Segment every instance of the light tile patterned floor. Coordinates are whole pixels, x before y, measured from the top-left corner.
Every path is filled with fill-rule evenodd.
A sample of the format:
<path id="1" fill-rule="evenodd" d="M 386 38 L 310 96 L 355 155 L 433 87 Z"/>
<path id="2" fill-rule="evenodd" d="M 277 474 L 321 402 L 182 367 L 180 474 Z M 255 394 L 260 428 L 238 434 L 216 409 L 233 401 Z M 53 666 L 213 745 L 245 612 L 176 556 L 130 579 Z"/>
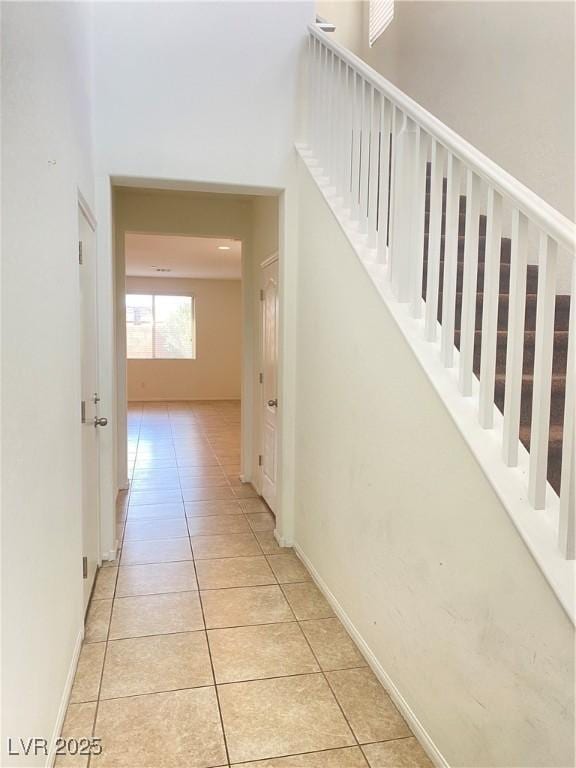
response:
<path id="1" fill-rule="evenodd" d="M 100 736 L 104 750 L 101 756 L 59 758 L 56 765 L 147 768 L 204 768 L 239 765 L 266 768 L 426 768 L 431 765 L 396 709 L 293 551 L 279 548 L 273 536 L 274 518 L 252 488 L 239 482 L 240 411 L 237 402 L 136 404 L 129 409 L 129 458 L 132 491 L 119 500 L 118 537 L 123 544 L 119 560 L 101 567 L 88 615 L 85 639 L 63 732 L 66 737 Z"/>

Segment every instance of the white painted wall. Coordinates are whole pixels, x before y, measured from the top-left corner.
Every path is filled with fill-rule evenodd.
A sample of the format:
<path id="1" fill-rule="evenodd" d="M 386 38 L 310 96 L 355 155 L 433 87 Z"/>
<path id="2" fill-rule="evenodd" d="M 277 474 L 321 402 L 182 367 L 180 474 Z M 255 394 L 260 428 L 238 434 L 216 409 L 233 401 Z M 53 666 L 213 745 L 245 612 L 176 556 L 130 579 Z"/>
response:
<path id="1" fill-rule="evenodd" d="M 95 10 L 96 55 L 95 64 L 97 159 L 99 169 L 111 175 L 276 187 L 285 183 L 286 167 L 292 153 L 299 54 L 306 35 L 306 26 L 313 18 L 314 2 L 240 2 L 205 2 L 97 3 Z"/>
<path id="2" fill-rule="evenodd" d="M 226 191 L 255 192 L 284 187 L 293 158 L 299 56 L 306 37 L 306 26 L 314 17 L 314 0 L 295 2 L 236 2 L 95 3 L 95 59 L 94 63 L 97 209 L 100 230 L 106 236 L 99 238 L 99 258 L 103 284 L 113 286 L 116 299 L 122 293 L 124 268 L 119 248 L 114 259 L 111 232 L 116 229 L 110 195 L 111 179 L 142 185 L 213 191 Z M 103 370 L 101 392 L 125 403 L 125 385 L 122 368 L 125 356 L 119 331 L 123 318 L 113 306 L 102 304 L 100 332 L 102 359 L 109 361 Z M 127 481 L 125 458 L 108 445 L 103 466 L 103 477 L 123 486 Z M 118 446 L 125 443 L 124 425 L 115 413 L 109 434 Z M 243 419 L 252 420 L 249 399 L 243 398 Z M 113 547 L 113 527 L 108 525 L 102 536 Z M 244 301 L 249 301 L 247 282 L 243 281 Z M 114 354 L 113 339 L 117 339 L 115 365 L 109 364 Z M 245 348 L 248 360 L 252 352 Z M 252 468 L 245 468 L 248 477 Z"/>
<path id="3" fill-rule="evenodd" d="M 89 90 L 90 68 L 90 7 L 81 3 L 3 3 L 2 14 L 2 436 L 2 767 L 44 765 L 45 756 L 19 758 L 7 756 L 7 736 L 53 738 L 65 705 L 66 684 L 83 625 L 81 565 L 80 402 L 78 223 L 78 188 L 93 205 Z"/>
<path id="4" fill-rule="evenodd" d="M 450 765 L 481 768 L 508 766 L 569 766 L 574 760 L 573 721 L 574 635 L 569 621 L 341 231 L 303 165 L 299 174 L 297 300 L 295 545 L 305 554 Z"/>
<path id="5" fill-rule="evenodd" d="M 150 278 L 140 277 L 127 277 L 126 282 L 127 293 L 178 295 L 194 296 L 196 335 L 196 359 L 158 360 L 132 359 L 127 360 L 127 388 L 129 401 L 166 400 L 200 400 L 239 399 L 241 394 L 242 342 L 242 286 L 240 280 Z"/>

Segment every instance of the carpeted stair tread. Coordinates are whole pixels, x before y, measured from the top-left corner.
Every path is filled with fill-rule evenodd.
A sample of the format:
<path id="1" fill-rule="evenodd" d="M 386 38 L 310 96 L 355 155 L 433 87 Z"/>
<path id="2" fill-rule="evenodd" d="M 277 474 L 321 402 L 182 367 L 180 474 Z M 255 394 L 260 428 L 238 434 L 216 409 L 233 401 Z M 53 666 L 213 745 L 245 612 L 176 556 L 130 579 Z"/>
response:
<path id="1" fill-rule="evenodd" d="M 459 235 L 463 236 L 465 232 L 465 225 L 466 217 L 465 210 L 460 210 L 459 215 Z M 484 215 L 479 216 L 479 235 L 484 236 L 486 232 L 487 217 Z M 429 228 L 430 216 L 429 211 L 426 211 L 425 216 L 425 234 L 429 234 Z M 442 214 L 441 227 L 443 233 L 445 230 L 445 210 Z"/>
<path id="2" fill-rule="evenodd" d="M 564 416 L 564 405 L 566 385 L 566 377 L 561 375 L 552 376 L 551 387 L 551 398 L 550 421 L 550 425 L 562 425 Z M 522 379 L 521 400 L 521 424 L 526 425 L 531 425 L 533 385 L 533 376 L 529 375 L 525 375 Z M 506 375 L 498 374 L 495 380 L 495 402 L 500 411 L 503 412 L 504 407 Z"/>
<path id="3" fill-rule="evenodd" d="M 565 375 L 567 362 L 568 332 L 557 330 L 554 336 L 553 373 L 557 375 Z M 524 334 L 523 367 L 523 372 L 527 374 L 533 372 L 535 352 L 535 331 L 529 331 Z M 505 373 L 508 334 L 506 330 L 497 332 L 497 346 L 496 373 Z M 480 344 L 482 334 L 480 330 L 475 330 L 473 368 L 477 375 L 480 370 Z M 460 350 L 460 330 L 455 331 L 455 345 Z"/>
<path id="4" fill-rule="evenodd" d="M 558 295 L 556 300 L 555 311 L 555 329 L 567 329 L 569 320 L 570 300 L 569 296 Z M 536 310 L 537 298 L 536 294 L 527 294 L 526 298 L 525 321 L 525 331 L 535 331 L 536 323 Z M 507 330 L 508 324 L 509 294 L 500 294 L 498 301 L 498 310 L 497 329 L 503 331 Z M 481 330 L 483 309 L 484 293 L 477 293 L 475 326 L 476 330 Z M 460 329 L 462 301 L 463 293 L 457 293 L 455 306 L 456 318 L 456 329 Z M 438 320 L 441 321 L 442 315 L 442 295 L 439 295 Z"/>
<path id="5" fill-rule="evenodd" d="M 501 242 L 500 263 L 510 263 L 511 255 L 511 240 L 508 238 L 502 238 Z M 483 262 L 485 258 L 486 240 L 486 236 L 482 235 L 478 237 L 478 261 Z M 457 239 L 457 259 L 461 261 L 464 257 L 465 245 L 465 236 L 459 235 Z M 443 261 L 445 246 L 445 235 L 442 234 L 440 240 L 440 257 Z M 427 261 L 428 253 L 429 238 L 425 235 L 424 244 L 424 260 Z"/>
<path id="6" fill-rule="evenodd" d="M 511 268 L 509 263 L 501 263 L 500 268 L 500 274 L 499 293 L 508 295 L 510 283 L 510 272 Z M 538 267 L 535 265 L 529 265 L 527 269 L 527 292 L 535 294 L 537 292 L 538 276 Z M 464 261 L 460 259 L 457 263 L 457 284 L 456 288 L 457 292 L 461 292 L 463 287 L 464 271 Z M 478 265 L 477 278 L 477 286 L 482 287 L 484 282 L 485 268 L 485 264 L 481 261 Z M 422 278 L 423 284 L 423 298 L 426 298 L 427 282 L 427 261 L 424 265 Z M 440 293 L 443 289 L 444 274 L 445 264 L 444 259 L 442 259 L 440 271 Z"/>

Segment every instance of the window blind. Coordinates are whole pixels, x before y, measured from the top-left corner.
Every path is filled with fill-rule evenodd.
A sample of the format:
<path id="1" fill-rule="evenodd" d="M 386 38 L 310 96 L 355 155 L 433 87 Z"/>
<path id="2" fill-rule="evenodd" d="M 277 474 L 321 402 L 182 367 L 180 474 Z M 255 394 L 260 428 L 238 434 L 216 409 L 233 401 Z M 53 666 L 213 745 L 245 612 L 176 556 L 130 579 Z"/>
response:
<path id="1" fill-rule="evenodd" d="M 370 0 L 369 5 L 369 45 L 372 47 L 377 38 L 380 36 L 392 20 L 394 15 L 394 0 Z"/>
<path id="2" fill-rule="evenodd" d="M 145 359 L 195 359 L 195 323 L 193 298 L 189 296 L 143 295 L 127 294 L 126 302 L 127 357 Z"/>

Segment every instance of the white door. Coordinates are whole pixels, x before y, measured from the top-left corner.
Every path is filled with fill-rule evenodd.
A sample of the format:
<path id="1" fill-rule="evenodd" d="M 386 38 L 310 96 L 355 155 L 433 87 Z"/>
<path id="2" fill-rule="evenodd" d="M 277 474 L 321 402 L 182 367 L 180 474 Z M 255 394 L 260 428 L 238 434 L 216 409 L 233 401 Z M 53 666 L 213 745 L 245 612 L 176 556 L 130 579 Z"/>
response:
<path id="1" fill-rule="evenodd" d="M 277 428 L 278 400 L 277 379 L 278 351 L 278 258 L 274 257 L 265 261 L 262 265 L 261 276 L 261 300 L 262 380 L 261 460 L 261 477 L 262 495 L 270 507 L 274 512 L 276 507 L 277 466 Z"/>
<path id="2" fill-rule="evenodd" d="M 84 608 L 88 605 L 99 560 L 99 429 L 97 425 L 98 413 L 98 372 L 97 295 L 97 285 L 95 231 L 80 208 L 79 210 L 79 265 L 80 311 L 81 375 L 81 406 L 80 410 L 82 453 L 82 564 L 84 592 Z"/>

